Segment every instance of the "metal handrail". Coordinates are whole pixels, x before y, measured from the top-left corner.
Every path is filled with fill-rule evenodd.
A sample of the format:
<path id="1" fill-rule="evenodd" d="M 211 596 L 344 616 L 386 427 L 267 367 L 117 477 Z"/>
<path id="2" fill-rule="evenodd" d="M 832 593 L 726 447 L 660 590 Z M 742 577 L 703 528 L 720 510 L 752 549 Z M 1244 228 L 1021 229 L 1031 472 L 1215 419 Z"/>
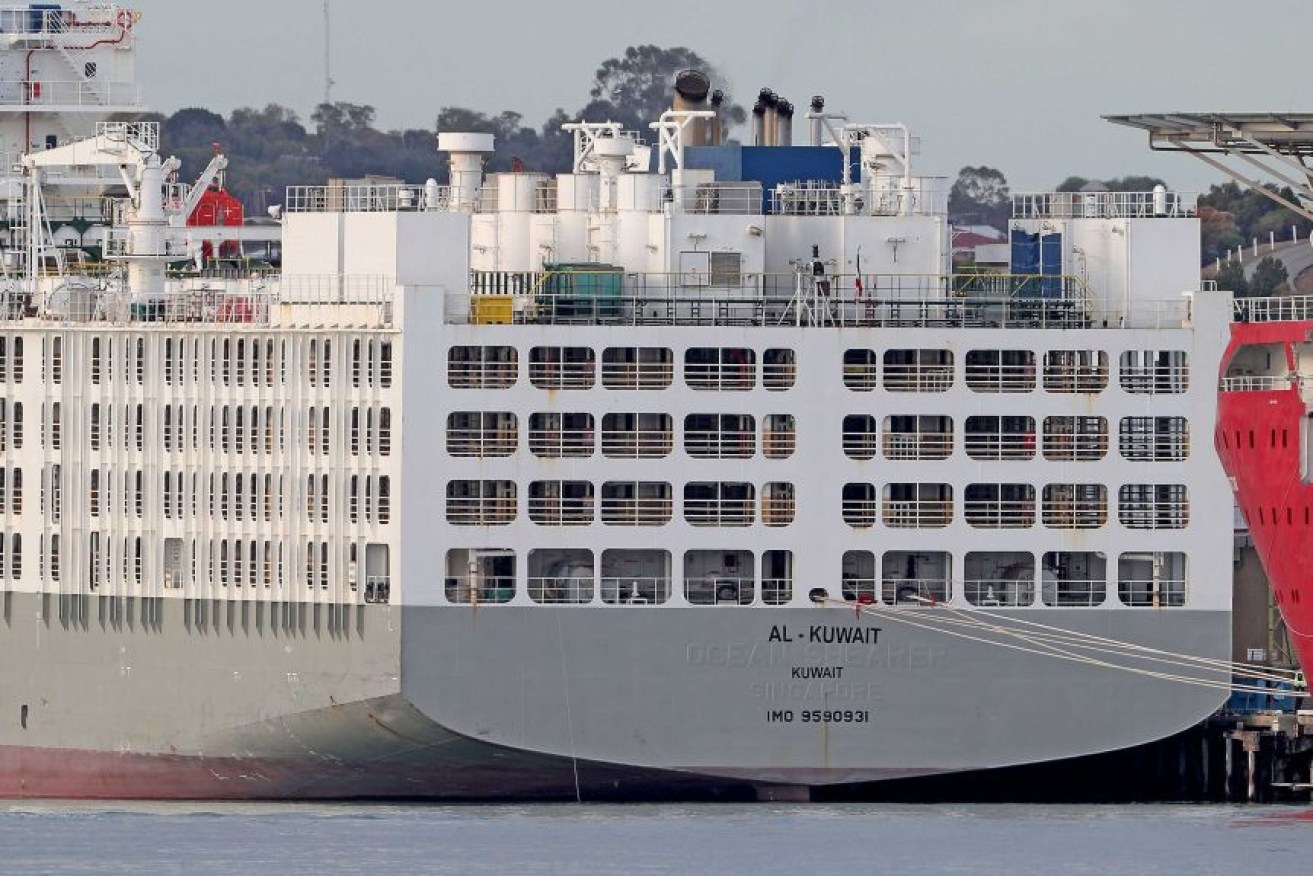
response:
<path id="1" fill-rule="evenodd" d="M 954 366 L 950 364 L 885 364 L 884 369 L 884 390 L 895 392 L 943 392 L 951 388 L 954 378 Z"/>
<path id="2" fill-rule="evenodd" d="M 518 430 L 513 427 L 494 427 L 483 428 L 446 429 L 446 446 L 448 455 L 455 457 L 472 458 L 494 458 L 514 455 L 518 447 Z"/>
<path id="3" fill-rule="evenodd" d="M 671 454 L 674 443 L 672 429 L 651 430 L 647 429 L 627 430 L 614 430 L 603 427 L 601 445 L 603 456 L 610 458 L 661 458 Z"/>
<path id="4" fill-rule="evenodd" d="M 395 184 L 330 184 L 315 186 L 290 186 L 286 188 L 284 210 L 290 213 L 358 212 L 399 212 L 444 211 L 451 206 L 451 187 Z"/>
<path id="5" fill-rule="evenodd" d="M 702 288 L 688 287 L 686 275 L 626 273 L 617 284 L 614 270 L 608 274 L 604 294 L 581 284 L 566 291 L 540 286 L 533 292 L 487 292 L 480 289 L 449 293 L 446 317 L 450 322 L 606 325 L 701 325 L 754 326 L 799 325 L 811 327 L 1058 328 L 1083 328 L 1094 324 L 1090 293 L 1078 278 L 1029 276 L 862 275 L 862 291 L 858 293 L 854 275 L 832 275 L 829 280 L 831 292 L 822 302 L 798 297 L 796 274 L 743 274 L 736 284 Z M 1186 301 L 1156 301 L 1133 304 L 1116 318 L 1126 328 L 1159 328 L 1188 326 L 1191 316 Z M 506 306 L 493 317 L 485 300 L 506 298 Z M 1054 284 L 1054 295 L 1046 295 L 1044 283 Z"/>
<path id="6" fill-rule="evenodd" d="M 1285 375 L 1249 375 L 1226 377 L 1220 381 L 1220 389 L 1224 392 L 1249 392 L 1286 390 L 1293 384 L 1294 378 L 1291 374 Z"/>
<path id="7" fill-rule="evenodd" d="M 1186 604 L 1187 590 L 1187 581 L 1182 578 L 1136 579 L 1118 578 L 1118 597 L 1123 604 L 1134 607 L 1181 607 Z"/>
<path id="8" fill-rule="evenodd" d="M 972 499 L 963 501 L 963 515 L 966 522 L 970 527 L 988 529 L 1028 528 L 1034 525 L 1036 517 L 1035 501 L 1033 497 L 1029 499 L 997 500 L 980 500 Z"/>
<path id="9" fill-rule="evenodd" d="M 600 502 L 601 519 L 604 524 L 611 525 L 650 526 L 663 526 L 671 521 L 673 514 L 673 500 L 666 498 L 645 497 L 627 498 L 610 498 L 604 496 Z"/>
<path id="10" fill-rule="evenodd" d="M 915 431 L 911 432 L 894 432 L 886 431 L 882 440 L 884 458 L 894 460 L 936 460 L 949 458 L 953 449 L 953 435 L 952 431 L 944 432 Z"/>
<path id="11" fill-rule="evenodd" d="M 572 389 L 591 389 L 595 383 L 595 365 L 592 361 L 584 362 L 548 363 L 530 361 L 529 366 L 529 380 L 535 388 L 551 390 Z"/>
<path id="12" fill-rule="evenodd" d="M 976 392 L 1005 393 L 1033 391 L 1036 387 L 1036 371 L 1034 363 L 1016 364 L 976 364 L 968 362 L 965 367 L 965 378 L 968 388 Z"/>
<path id="13" fill-rule="evenodd" d="M 883 523 L 887 526 L 894 528 L 938 528 L 946 526 L 952 522 L 954 505 L 952 499 L 930 499 L 898 500 L 884 499 L 881 506 Z"/>
<path id="14" fill-rule="evenodd" d="M 981 607 L 1019 607 L 1033 605 L 1036 587 L 1033 578 L 1018 578 L 1016 579 L 964 579 L 963 584 L 963 594 L 969 604 Z"/>
<path id="15" fill-rule="evenodd" d="M 453 388 L 504 389 L 512 387 L 518 378 L 518 362 L 448 362 L 448 385 Z"/>
<path id="16" fill-rule="evenodd" d="M 602 384 L 606 389 L 627 390 L 663 390 L 672 385 L 675 367 L 673 362 L 608 362 L 604 360 L 601 367 Z"/>
<path id="17" fill-rule="evenodd" d="M 531 452 L 536 456 L 547 458 L 581 458 L 593 456 L 595 429 L 531 428 L 528 437 L 528 445 Z"/>
<path id="18" fill-rule="evenodd" d="M 950 601 L 953 583 L 948 579 L 928 578 L 897 578 L 886 575 L 881 578 L 881 602 L 891 606 L 905 606 L 927 608 Z"/>
<path id="19" fill-rule="evenodd" d="M 1109 446 L 1109 437 L 1106 431 L 1094 432 L 1061 432 L 1046 430 L 1042 434 L 1044 459 L 1052 461 L 1086 461 L 1102 459 L 1107 453 Z"/>
<path id="20" fill-rule="evenodd" d="M 794 453 L 797 443 L 797 434 L 792 428 L 768 428 L 763 430 L 762 439 L 762 455 L 768 459 L 783 459 L 788 458 Z"/>
<path id="21" fill-rule="evenodd" d="M 720 429 L 700 430 L 686 430 L 684 434 L 684 450 L 690 457 L 698 458 L 742 459 L 752 457 L 756 451 L 755 426 L 743 431 L 733 431 Z"/>
<path id="22" fill-rule="evenodd" d="M 1036 447 L 1036 436 L 1032 426 L 1031 431 L 1017 432 L 964 432 L 964 448 L 968 457 L 979 460 L 1028 459 L 1034 458 Z"/>
<path id="23" fill-rule="evenodd" d="M 1232 318 L 1236 322 L 1261 323 L 1270 322 L 1308 321 L 1313 320 L 1313 296 L 1272 296 L 1236 298 L 1233 302 Z"/>
<path id="24" fill-rule="evenodd" d="M 469 604 L 475 603 L 498 604 L 509 602 L 514 598 L 516 588 L 515 578 L 510 576 L 480 576 L 472 582 L 468 579 L 448 578 L 444 590 L 445 599 L 450 603 Z"/>
<path id="25" fill-rule="evenodd" d="M 491 497 L 447 497 L 446 502 L 446 518 L 448 523 L 459 525 L 505 525 L 514 522 L 517 512 L 517 504 L 515 498 Z"/>
<path id="26" fill-rule="evenodd" d="M 528 498 L 528 513 L 531 521 L 540 525 L 591 525 L 594 519 L 594 503 L 592 497 L 532 497 Z"/>
<path id="27" fill-rule="evenodd" d="M 755 499 L 750 496 L 740 499 L 685 499 L 683 504 L 685 521 L 694 526 L 751 526 L 755 521 Z"/>
<path id="28" fill-rule="evenodd" d="M 1013 219 L 1138 218 L 1166 218 L 1191 217 L 1195 215 L 1199 195 L 1195 193 L 1142 191 L 1136 192 L 1101 191 L 1097 192 L 1059 192 L 1015 193 L 1012 197 Z"/>
<path id="29" fill-rule="evenodd" d="M 742 577 L 717 575 L 709 578 L 705 577 L 684 578 L 684 597 L 690 605 L 749 605 L 754 601 L 755 579 L 751 577 Z"/>
<path id="30" fill-rule="evenodd" d="M 669 601 L 672 595 L 673 583 L 671 578 L 662 576 L 604 576 L 599 579 L 601 598 L 603 603 L 611 605 L 661 605 Z"/>
<path id="31" fill-rule="evenodd" d="M 1123 364 L 1119 369 L 1119 384 L 1124 391 L 1134 394 L 1178 394 L 1188 391 L 1190 369 L 1188 365 L 1166 366 L 1153 365 L 1137 366 Z"/>
<path id="32" fill-rule="evenodd" d="M 594 582 L 593 577 L 573 576 L 554 577 L 548 576 L 535 576 L 527 578 L 527 589 L 529 597 L 535 602 L 546 604 L 581 604 L 593 602 Z"/>
<path id="33" fill-rule="evenodd" d="M 119 82 L 80 79 L 70 80 L 56 80 L 35 79 L 15 81 L 0 86 L 0 109 L 6 110 L 29 109 L 36 107 L 74 106 L 83 107 L 124 106 L 139 106 L 142 102 L 142 92 L 137 83 L 130 81 Z"/>
<path id="34" fill-rule="evenodd" d="M 1065 579 L 1047 578 L 1042 581 L 1041 592 L 1043 602 L 1047 605 L 1057 607 L 1095 607 L 1102 604 L 1106 600 L 1107 582 L 1102 579 Z"/>

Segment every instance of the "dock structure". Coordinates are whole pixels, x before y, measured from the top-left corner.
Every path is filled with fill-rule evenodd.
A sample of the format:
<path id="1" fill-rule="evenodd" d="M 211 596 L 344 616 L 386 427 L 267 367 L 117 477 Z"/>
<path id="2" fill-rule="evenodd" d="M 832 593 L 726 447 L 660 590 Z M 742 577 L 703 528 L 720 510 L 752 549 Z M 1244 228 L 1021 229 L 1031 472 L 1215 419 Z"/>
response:
<path id="1" fill-rule="evenodd" d="M 1220 713 L 1209 720 L 1204 728 L 1202 764 L 1204 785 L 1209 791 L 1207 798 L 1229 801 L 1267 802 L 1313 799 L 1313 710 L 1263 712 L 1241 715 Z M 1214 779 L 1220 761 L 1222 773 Z"/>

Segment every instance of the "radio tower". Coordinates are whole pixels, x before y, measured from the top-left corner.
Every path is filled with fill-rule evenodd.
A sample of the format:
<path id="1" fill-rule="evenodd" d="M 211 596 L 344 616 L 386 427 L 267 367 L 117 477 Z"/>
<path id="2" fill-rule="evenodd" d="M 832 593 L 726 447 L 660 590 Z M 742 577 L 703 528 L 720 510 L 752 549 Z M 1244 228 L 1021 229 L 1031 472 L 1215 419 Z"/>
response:
<path id="1" fill-rule="evenodd" d="M 324 89 L 323 104 L 331 104 L 331 93 L 334 82 L 331 75 L 331 0 L 324 0 L 323 5 L 324 29 Z"/>

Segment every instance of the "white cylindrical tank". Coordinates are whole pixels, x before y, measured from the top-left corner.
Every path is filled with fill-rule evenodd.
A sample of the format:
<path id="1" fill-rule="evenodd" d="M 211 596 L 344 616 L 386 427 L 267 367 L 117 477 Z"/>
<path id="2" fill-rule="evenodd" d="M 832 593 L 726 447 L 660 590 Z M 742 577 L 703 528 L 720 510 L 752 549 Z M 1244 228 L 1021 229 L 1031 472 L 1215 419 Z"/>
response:
<path id="1" fill-rule="evenodd" d="M 618 193 L 617 208 L 622 211 L 634 211 L 646 213 L 659 211 L 661 206 L 660 196 L 660 188 L 661 177 L 651 174 L 631 174 L 621 175 L 618 180 Z"/>
<path id="2" fill-rule="evenodd" d="M 1160 183 L 1155 185 L 1152 191 L 1152 195 L 1153 211 L 1155 216 L 1164 216 L 1168 215 L 1168 193 L 1166 187 Z"/>
<path id="3" fill-rule="evenodd" d="M 599 169 L 599 191 L 598 208 L 604 211 L 618 209 L 618 180 L 625 171 L 626 164 L 634 148 L 634 140 L 624 135 L 611 138 L 600 138 L 594 142 L 593 152 Z"/>
<path id="4" fill-rule="evenodd" d="M 493 181 L 498 193 L 498 211 L 503 212 L 531 212 L 535 209 L 538 184 L 547 178 L 543 173 L 500 173 L 493 176 Z"/>
<path id="5" fill-rule="evenodd" d="M 557 174 L 557 211 L 587 211 L 597 201 L 599 178 L 596 174 Z"/>
<path id="6" fill-rule="evenodd" d="M 165 268 L 167 217 L 163 204 L 165 172 L 157 156 L 152 156 L 141 170 L 137 203 L 128 224 L 128 278 L 130 291 L 137 296 L 161 296 L 165 290 Z"/>
<path id="7" fill-rule="evenodd" d="M 438 150 L 449 152 L 451 199 L 451 209 L 471 212 L 477 207 L 478 193 L 483 177 L 482 172 L 484 155 L 494 150 L 494 135 L 479 133 L 448 133 L 438 134 Z"/>
<path id="8" fill-rule="evenodd" d="M 496 217 L 497 227 L 497 251 L 496 268 L 503 271 L 522 272 L 533 270 L 536 266 L 536 261 L 529 252 L 530 242 L 530 221 L 533 214 L 525 209 L 518 211 L 499 211 Z"/>

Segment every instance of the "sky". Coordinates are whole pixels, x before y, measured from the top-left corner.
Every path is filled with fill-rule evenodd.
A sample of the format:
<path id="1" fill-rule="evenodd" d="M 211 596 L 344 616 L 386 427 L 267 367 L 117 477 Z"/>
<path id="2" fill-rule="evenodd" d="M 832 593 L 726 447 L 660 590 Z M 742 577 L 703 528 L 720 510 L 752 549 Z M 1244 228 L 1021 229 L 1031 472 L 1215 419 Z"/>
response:
<path id="1" fill-rule="evenodd" d="M 598 65 L 631 45 L 688 46 L 725 73 L 730 94 L 746 106 L 766 86 L 802 108 L 815 93 L 856 122 L 908 124 L 922 141 L 915 172 L 953 177 L 963 165 L 989 165 L 1004 171 L 1014 192 L 1049 190 L 1070 175 L 1103 179 L 1130 174 L 1158 175 L 1179 191 L 1200 191 L 1222 177 L 1185 155 L 1149 153 L 1144 134 L 1102 121 L 1102 113 L 1313 110 L 1308 97 L 1308 39 L 1313 30 L 1313 4 L 1307 0 L 901 0 L 664 0 L 643 5 L 619 0 L 373 0 L 330 0 L 332 99 L 374 105 L 379 128 L 431 128 L 443 106 L 463 106 L 487 113 L 515 110 L 536 127 L 557 107 L 581 108 Z M 166 113 L 193 105 L 226 113 L 239 106 L 286 105 L 306 119 L 325 94 L 324 0 L 140 0 L 138 76 L 149 108 Z M 806 137 L 800 119 L 794 138 Z"/>

